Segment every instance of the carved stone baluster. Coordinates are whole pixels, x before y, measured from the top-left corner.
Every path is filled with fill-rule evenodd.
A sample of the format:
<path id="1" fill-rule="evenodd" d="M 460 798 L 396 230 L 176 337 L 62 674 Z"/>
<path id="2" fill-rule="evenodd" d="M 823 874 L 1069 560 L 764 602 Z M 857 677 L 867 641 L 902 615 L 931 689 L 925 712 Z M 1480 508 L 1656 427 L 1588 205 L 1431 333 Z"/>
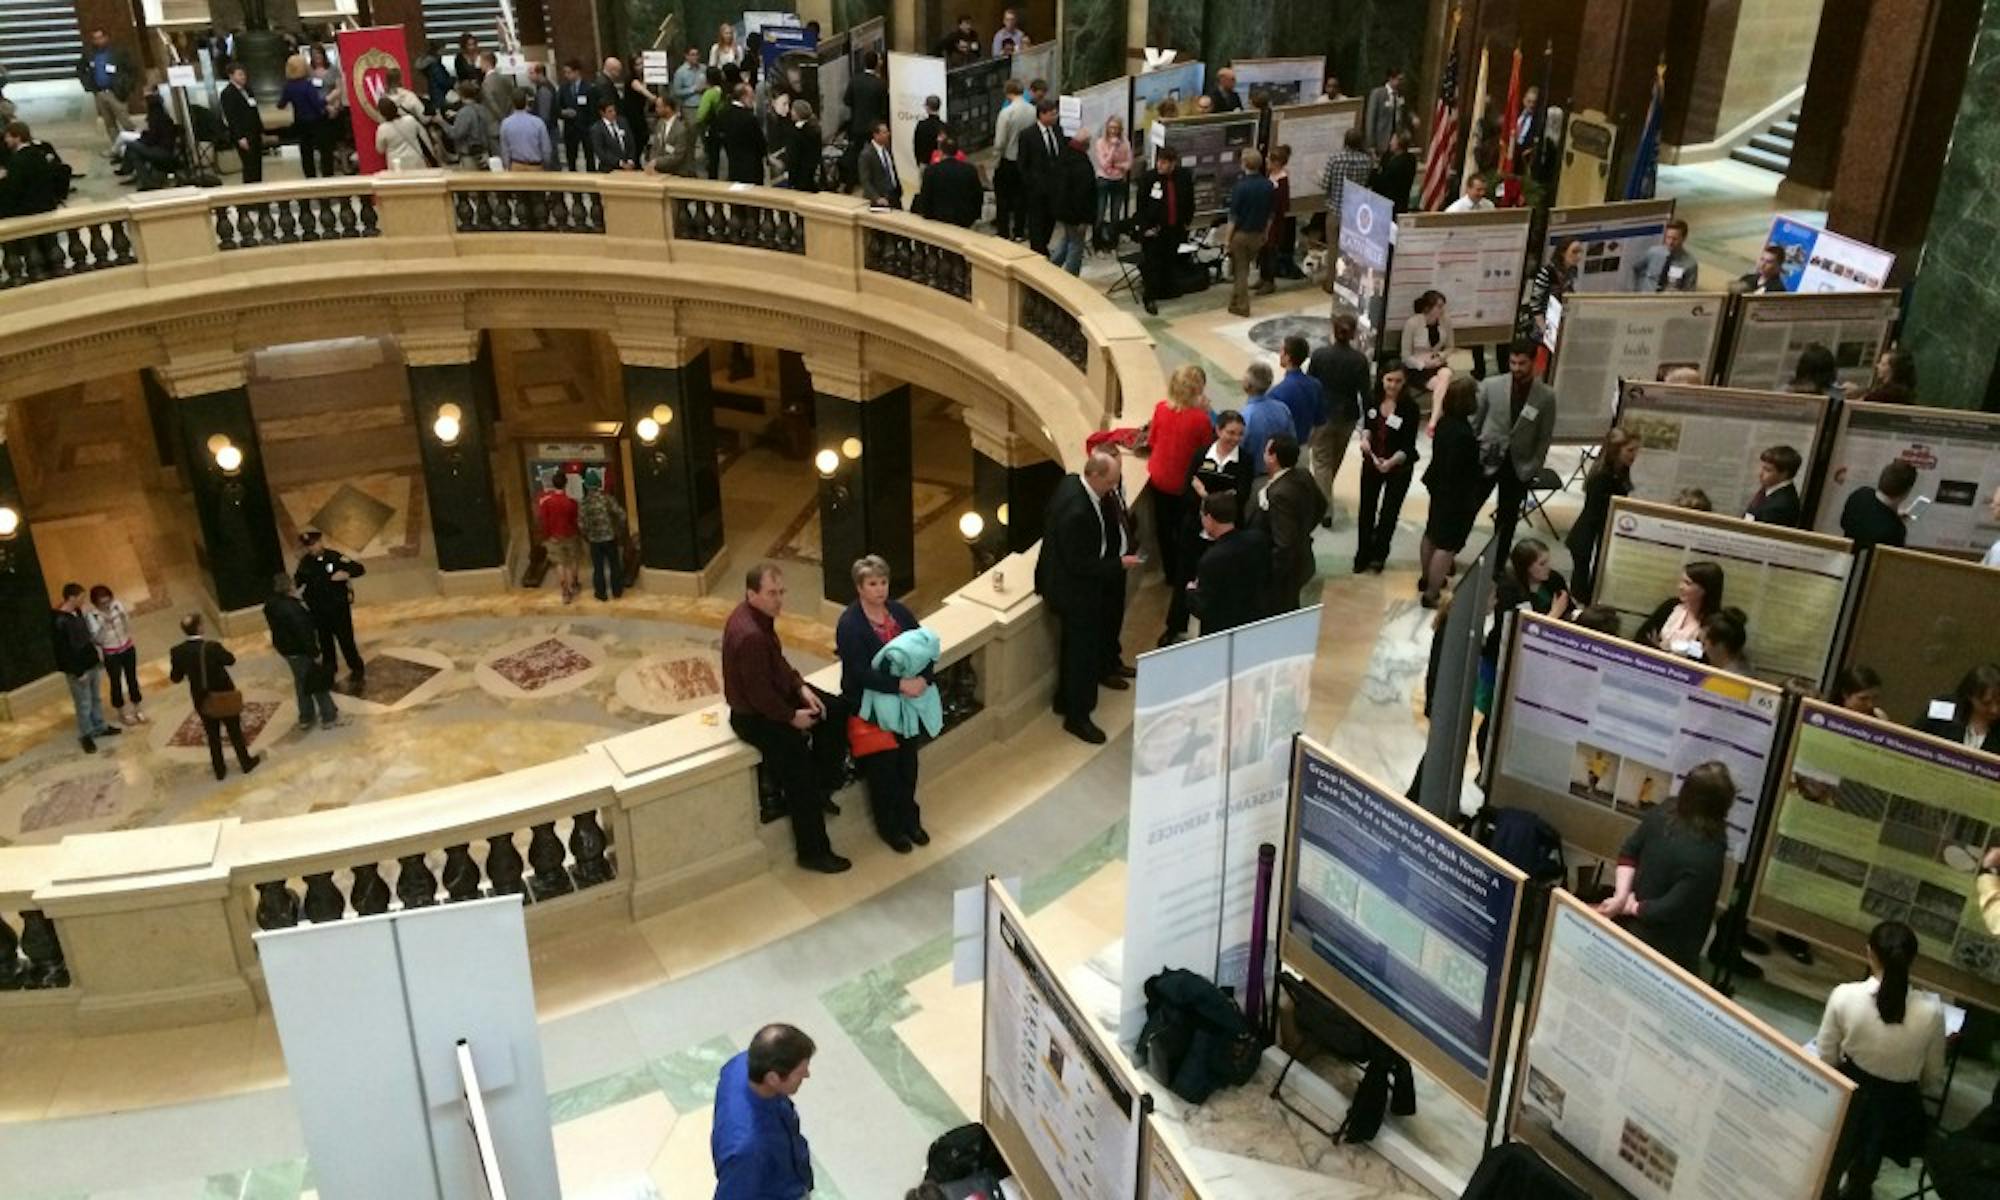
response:
<path id="1" fill-rule="evenodd" d="M 321 240 L 321 228 L 313 198 L 308 197 L 300 200 L 297 206 L 297 216 L 301 241 L 310 242 Z"/>
<path id="2" fill-rule="evenodd" d="M 23 239 L 20 243 L 25 253 L 28 280 L 32 282 L 41 282 L 51 277 L 52 269 L 45 237 L 41 235 L 35 235 Z"/>
<path id="3" fill-rule="evenodd" d="M 0 287 L 13 288 L 27 282 L 27 263 L 19 242 L 11 241 L 0 244 Z"/>
<path id="4" fill-rule="evenodd" d="M 354 201 L 352 197 L 340 197 L 336 205 L 341 239 L 358 237 L 359 220 L 354 210 Z"/>
<path id="5" fill-rule="evenodd" d="M 298 896 L 283 879 L 256 884 L 259 899 L 255 914 L 256 924 L 261 931 L 292 928 L 298 924 L 300 917 L 300 902 Z"/>
<path id="6" fill-rule="evenodd" d="M 405 855 L 398 859 L 399 868 L 395 894 L 405 910 L 428 907 L 436 904 L 437 877 L 429 868 L 424 853 Z"/>
<path id="7" fill-rule="evenodd" d="M 492 194 L 482 191 L 471 193 L 475 216 L 474 229 L 484 232 L 493 231 L 497 225 Z"/>
<path id="8" fill-rule="evenodd" d="M 520 194 L 523 202 L 523 217 L 526 228 L 533 232 L 550 232 L 550 227 L 547 213 L 546 194 L 538 190 Z"/>
<path id="9" fill-rule="evenodd" d="M 379 864 L 367 863 L 353 867 L 354 882 L 350 891 L 351 901 L 357 916 L 379 915 L 389 910 L 391 895 L 390 886 L 381 878 Z"/>
<path id="10" fill-rule="evenodd" d="M 587 888 L 614 878 L 615 868 L 606 855 L 608 840 L 599 823 L 598 814 L 594 809 L 575 815 L 568 845 L 574 860 L 572 875 L 579 888 Z"/>
<path id="11" fill-rule="evenodd" d="M 304 916 L 309 922 L 320 923 L 340 920 L 344 914 L 346 903 L 332 880 L 332 871 L 304 875 L 306 887 L 303 905 Z"/>
<path id="12" fill-rule="evenodd" d="M 214 209 L 216 239 L 219 249 L 226 251 L 236 249 L 238 244 L 232 218 L 232 209 L 226 205 Z"/>
<path id="13" fill-rule="evenodd" d="M 0 992 L 19 990 L 24 984 L 24 966 L 18 950 L 19 941 L 12 927 L 4 918 L 0 918 Z"/>
<path id="14" fill-rule="evenodd" d="M 489 849 L 486 865 L 491 894 L 497 896 L 523 893 L 523 860 L 513 841 L 513 835 L 509 833 L 488 838 Z"/>
<path id="15" fill-rule="evenodd" d="M 322 196 L 316 200 L 317 220 L 322 240 L 333 240 L 339 237 L 338 228 L 338 204 L 334 198 Z"/>
<path id="16" fill-rule="evenodd" d="M 81 273 L 91 269 L 91 262 L 88 255 L 82 231 L 76 227 L 66 231 L 67 259 L 66 272 L 71 273 Z"/>
<path id="17" fill-rule="evenodd" d="M 246 204 L 232 205 L 231 211 L 234 217 L 238 248 L 251 248 L 257 246 L 256 226 L 250 210 L 251 206 Z"/>
<path id="18" fill-rule="evenodd" d="M 89 227 L 89 264 L 92 269 L 99 269 L 114 265 L 109 244 L 105 238 L 103 225 L 93 221 Z"/>
<path id="19" fill-rule="evenodd" d="M 442 878 L 449 902 L 459 902 L 481 898 L 481 883 L 479 868 L 471 856 L 469 844 L 457 844 L 447 848 Z"/>
<path id="20" fill-rule="evenodd" d="M 574 888 L 564 864 L 566 854 L 564 846 L 555 829 L 555 823 L 551 821 L 533 826 L 528 858 L 535 871 L 530 885 L 534 899 L 541 900 L 571 892 Z"/>
<path id="21" fill-rule="evenodd" d="M 357 199 L 363 238 L 379 236 L 379 214 L 376 209 L 373 196 L 361 195 Z"/>
<path id="22" fill-rule="evenodd" d="M 111 223 L 111 244 L 117 265 L 128 265 L 137 261 L 133 252 L 127 224 L 122 218 Z"/>
<path id="23" fill-rule="evenodd" d="M 605 227 L 601 197 L 595 193 L 584 193 L 585 210 L 587 219 L 586 226 L 590 232 L 602 233 Z"/>
<path id="24" fill-rule="evenodd" d="M 276 222 L 271 211 L 272 205 L 268 202 L 255 205 L 260 244 L 265 245 L 272 244 L 276 239 Z"/>
<path id="25" fill-rule="evenodd" d="M 300 241 L 297 230 L 297 222 L 294 215 L 294 200 L 279 200 L 276 205 L 278 214 L 277 222 L 280 242 L 288 244 L 294 244 Z M 296 203 L 310 205 L 310 199 Z"/>
<path id="26" fill-rule="evenodd" d="M 476 215 L 473 208 L 471 196 L 468 192 L 455 192 L 453 196 L 453 203 L 456 220 L 456 228 L 459 233 L 474 231 Z"/>
<path id="27" fill-rule="evenodd" d="M 28 962 L 28 984 L 29 988 L 44 989 L 68 987 L 71 981 L 55 926 L 40 910 L 25 910 L 20 914 L 23 921 L 21 948 Z"/>

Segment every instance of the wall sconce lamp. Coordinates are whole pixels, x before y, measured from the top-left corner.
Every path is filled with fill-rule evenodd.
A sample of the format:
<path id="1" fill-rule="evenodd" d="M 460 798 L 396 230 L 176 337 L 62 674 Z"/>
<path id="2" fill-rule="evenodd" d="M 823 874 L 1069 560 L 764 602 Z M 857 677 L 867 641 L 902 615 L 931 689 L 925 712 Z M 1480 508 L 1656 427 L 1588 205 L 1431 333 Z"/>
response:
<path id="1" fill-rule="evenodd" d="M 634 423 L 634 433 L 641 446 L 649 450 L 652 467 L 656 473 L 664 470 L 667 464 L 666 455 L 658 444 L 666 426 L 672 423 L 674 415 L 670 406 L 662 404 L 656 406 Z"/>
<path id="2" fill-rule="evenodd" d="M 463 422 L 464 416 L 463 410 L 456 404 L 448 402 L 438 406 L 431 428 L 433 435 L 446 452 L 446 460 L 451 474 L 456 477 L 463 464 L 463 451 L 460 443 L 464 428 Z"/>
<path id="3" fill-rule="evenodd" d="M 224 434 L 218 433 L 211 436 L 206 443 L 214 468 L 223 480 L 220 491 L 227 502 L 233 505 L 240 505 L 243 498 L 243 489 L 239 478 L 244 462 L 244 453 Z"/>
<path id="4" fill-rule="evenodd" d="M 858 460 L 863 454 L 863 445 L 860 439 L 856 437 L 847 437 L 841 444 L 840 449 L 842 456 L 851 461 Z"/>
<path id="5" fill-rule="evenodd" d="M 0 573 L 12 574 L 15 568 L 12 556 L 13 546 L 18 537 L 21 521 L 20 513 L 10 505 L 0 505 Z"/>
<path id="6" fill-rule="evenodd" d="M 987 527 L 984 517 L 976 511 L 968 510 L 960 516 L 958 523 L 959 533 L 970 551 L 975 576 L 986 574 L 997 565 L 999 558 L 985 535 Z M 996 574 L 993 586 L 997 592 L 1003 586 Z"/>
<path id="7" fill-rule="evenodd" d="M 837 479 L 841 463 L 841 454 L 833 448 L 824 448 L 817 452 L 813 459 L 815 468 L 821 479 L 831 512 L 837 514 L 845 508 L 851 498 L 851 494 L 846 484 Z M 856 439 L 847 439 L 855 445 L 858 454 L 859 443 Z"/>

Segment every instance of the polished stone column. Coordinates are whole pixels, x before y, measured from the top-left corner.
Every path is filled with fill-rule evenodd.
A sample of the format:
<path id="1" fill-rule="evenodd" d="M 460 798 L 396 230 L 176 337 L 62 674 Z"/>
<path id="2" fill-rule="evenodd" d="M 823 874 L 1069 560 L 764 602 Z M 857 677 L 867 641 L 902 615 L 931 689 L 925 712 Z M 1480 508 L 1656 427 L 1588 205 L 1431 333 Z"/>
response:
<path id="1" fill-rule="evenodd" d="M 1859 32 L 1866 26 L 1871 0 L 1824 0 L 1818 37 L 1814 46 L 1787 175 L 1779 190 L 1779 201 L 1784 206 L 1824 208 L 1830 195 L 1840 158 L 1842 138 L 1855 92 L 1855 80 L 1864 45 Z"/>
<path id="2" fill-rule="evenodd" d="M 201 535 L 200 560 L 211 576 L 216 601 L 223 614 L 221 633 L 233 633 L 232 614 L 257 611 L 271 594 L 273 575 L 287 569 L 285 554 L 278 542 L 274 508 L 247 389 L 243 384 L 189 394 L 206 383 L 201 377 L 179 380 L 169 376 L 166 383 L 175 392 L 180 434 L 179 461 L 197 513 Z M 233 373 L 238 382 L 243 378 L 240 368 Z"/>
<path id="3" fill-rule="evenodd" d="M 596 0 L 547 0 L 547 32 L 556 61 L 560 63 L 575 58 L 587 66 L 587 75 L 594 76 L 601 67 L 603 58 L 619 39 L 604 28 L 600 20 L 600 7 Z M 656 17 L 654 27 L 629 30 L 629 41 L 650 46 L 658 25 Z M 701 40 L 704 48 L 712 38 Z"/>
<path id="4" fill-rule="evenodd" d="M 1012 427 L 1012 412 L 989 412 L 984 409 L 968 409 L 964 416 L 971 439 L 973 475 L 973 508 L 985 522 L 979 550 L 993 559 L 1028 549 L 1042 537 L 1048 502 L 1066 472 L 1044 450 Z"/>
<path id="5" fill-rule="evenodd" d="M 824 600 L 842 606 L 855 598 L 850 571 L 853 561 L 866 554 L 880 555 L 891 566 L 893 594 L 903 594 L 914 588 L 914 539 L 910 388 L 845 364 L 838 365 L 807 355 L 807 367 L 813 372 L 815 393 L 815 467 L 821 474 L 819 486 Z"/>
<path id="6" fill-rule="evenodd" d="M 634 501 L 644 585 L 649 589 L 700 597 L 712 588 L 725 564 L 723 516 L 707 345 L 691 339 L 641 345 L 620 337 Z M 650 443 L 642 436 L 641 421 L 649 421 L 658 428 Z"/>
<path id="7" fill-rule="evenodd" d="M 1127 20 L 1125 0 L 1066 0 L 1061 9 L 1063 23 L 1062 80 L 1064 92 L 1073 92 L 1123 74 Z"/>
<path id="8" fill-rule="evenodd" d="M 2000 282 L 1988 265 L 1994 247 L 2000 244 L 2000 203 L 1996 203 L 1996 180 L 2000 180 L 2000 0 L 1985 0 L 1985 20 L 1973 46 L 1968 73 L 1929 223 L 1930 232 L 1911 296 L 1903 338 L 1918 360 L 1919 398 L 1924 405 L 2000 412 L 2000 351 L 1992 332 L 2000 323 Z"/>
<path id="9" fill-rule="evenodd" d="M 1667 47 L 1671 28 L 1671 8 L 1658 0 L 1585 0 L 1578 43 L 1571 112 L 1593 109 L 1605 113 L 1620 129 L 1610 178 L 1614 195 L 1621 196 L 1646 117 L 1659 62 Z M 1503 104 L 1506 75 L 1502 59 L 1496 56 L 1494 71 Z"/>
<path id="10" fill-rule="evenodd" d="M 57 671 L 50 632 L 50 596 L 35 547 L 32 529 L 14 469 L 10 446 L 0 437 L 0 506 L 12 512 L 16 527 L 11 534 L 0 534 L 0 709 L 11 709 L 7 696 Z"/>
<path id="11" fill-rule="evenodd" d="M 507 586 L 505 518 L 494 487 L 492 413 L 495 407 L 491 352 L 479 334 L 446 338 L 406 337 L 402 340 L 424 477 L 424 485 L 441 590 L 450 595 L 501 590 Z"/>

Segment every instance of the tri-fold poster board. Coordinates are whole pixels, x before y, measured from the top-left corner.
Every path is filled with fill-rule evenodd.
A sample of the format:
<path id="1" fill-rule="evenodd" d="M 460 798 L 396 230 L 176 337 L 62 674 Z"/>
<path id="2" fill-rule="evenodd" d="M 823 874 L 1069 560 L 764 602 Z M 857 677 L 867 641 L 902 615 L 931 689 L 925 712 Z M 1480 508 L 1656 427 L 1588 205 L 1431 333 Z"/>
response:
<path id="1" fill-rule="evenodd" d="M 1479 1113 L 1486 1113 L 1504 1069 L 1506 1033 L 1503 1011 L 1514 991 L 1515 941 L 1520 921 L 1526 876 L 1496 855 L 1301 735 L 1296 744 L 1282 894 L 1280 960 Z"/>
<path id="2" fill-rule="evenodd" d="M 1822 1191 L 1854 1086 L 1845 1077 L 1570 895 L 1559 890 L 1552 897 L 1513 1095 L 1510 1131 L 1593 1196 L 1628 1196 L 1638 1200 L 1816 1200 Z"/>
<path id="3" fill-rule="evenodd" d="M 1179 154 L 1180 165 L 1188 169 L 1193 177 L 1196 216 L 1220 215 L 1227 210 L 1231 190 L 1242 173 L 1241 153 L 1256 146 L 1259 118 L 1255 113 L 1229 113 L 1174 117 L 1161 120 L 1166 144 Z"/>
<path id="4" fill-rule="evenodd" d="M 1749 674 L 1776 683 L 1798 680 L 1815 687 L 1828 676 L 1855 559 L 1848 539 L 1747 521 L 1740 518 L 1620 497 L 1613 499 L 1598 562 L 1597 602 L 1619 610 L 1624 636 L 1635 637 L 1642 623 L 1674 598 L 1684 569 L 1690 562 L 1711 561 L 1723 571 L 1721 606 L 1741 609 L 1747 618 Z"/>
<path id="5" fill-rule="evenodd" d="M 1558 400 L 1554 437 L 1559 441 L 1600 442 L 1613 423 L 1621 380 L 1661 381 L 1678 368 L 1693 368 L 1702 380 L 1710 378 L 1728 297 L 1720 293 L 1675 292 L 1650 295 L 1573 294 L 1563 303 L 1551 383 Z M 1396 310 L 1392 285 L 1391 310 Z"/>
<path id="6" fill-rule="evenodd" d="M 1857 401 L 1842 405 L 1829 452 L 1814 527 L 1825 532 L 1839 532 L 1841 511 L 1854 491 L 1875 486 L 1880 471 L 1895 459 L 1909 463 L 1918 471 L 1914 496 L 1929 500 L 1907 525 L 1906 546 L 1946 554 L 1983 556 L 2000 535 L 2000 523 L 1992 516 L 1991 499 L 2000 485 L 2000 414 Z"/>
<path id="7" fill-rule="evenodd" d="M 2000 758 L 1816 701 L 1806 701 L 1798 711 L 1777 795 L 1771 836 L 1766 839 L 1750 916 L 1858 958 L 1864 956 L 1867 933 L 1882 920 L 1900 920 L 1916 931 L 1920 951 L 1910 975 L 1927 986 L 1989 1005 L 2000 999 L 2000 940 L 1982 919 L 1975 885 L 1983 855 L 2000 841 Z"/>
<path id="8" fill-rule="evenodd" d="M 1634 291 L 1634 271 L 1652 248 L 1663 243 L 1667 223 L 1673 219 L 1676 201 L 1671 199 L 1635 200 L 1553 209 L 1549 212 L 1540 261 L 1549 262 L 1559 244 L 1570 240 L 1583 243 L 1583 256 L 1573 280 L 1573 293 L 1613 293 Z"/>
<path id="9" fill-rule="evenodd" d="M 1759 455 L 1765 449 L 1782 445 L 1797 450 L 1803 462 L 1795 481 L 1803 505 L 1831 400 L 1825 396 L 1627 380 L 1621 386 L 1617 425 L 1637 439 L 1641 448 L 1630 472 L 1633 498 L 1671 504 L 1685 489 L 1698 489 L 1709 497 L 1717 512 L 1740 516 L 1759 486 Z"/>
<path id="10" fill-rule="evenodd" d="M 1358 126 L 1362 120 L 1363 101 L 1355 99 L 1298 103 L 1274 108 L 1270 146 L 1289 145 L 1292 155 L 1288 168 L 1293 214 L 1308 214 L 1324 207 L 1321 180 L 1326 163 L 1333 153 L 1342 148 L 1347 131 Z"/>

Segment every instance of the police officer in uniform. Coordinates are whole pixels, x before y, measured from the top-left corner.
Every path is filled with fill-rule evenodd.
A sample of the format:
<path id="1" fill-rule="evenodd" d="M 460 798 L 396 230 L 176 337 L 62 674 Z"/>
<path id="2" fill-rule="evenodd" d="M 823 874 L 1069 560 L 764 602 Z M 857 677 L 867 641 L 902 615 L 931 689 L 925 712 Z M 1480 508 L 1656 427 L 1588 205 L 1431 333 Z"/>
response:
<path id="1" fill-rule="evenodd" d="M 365 567 L 323 544 L 321 530 L 307 529 L 299 536 L 304 553 L 294 574 L 317 630 L 323 660 L 329 672 L 334 668 L 336 643 L 348 666 L 351 684 L 357 691 L 364 681 L 366 667 L 355 643 L 351 611 L 353 598 L 350 581 L 365 574 Z"/>

